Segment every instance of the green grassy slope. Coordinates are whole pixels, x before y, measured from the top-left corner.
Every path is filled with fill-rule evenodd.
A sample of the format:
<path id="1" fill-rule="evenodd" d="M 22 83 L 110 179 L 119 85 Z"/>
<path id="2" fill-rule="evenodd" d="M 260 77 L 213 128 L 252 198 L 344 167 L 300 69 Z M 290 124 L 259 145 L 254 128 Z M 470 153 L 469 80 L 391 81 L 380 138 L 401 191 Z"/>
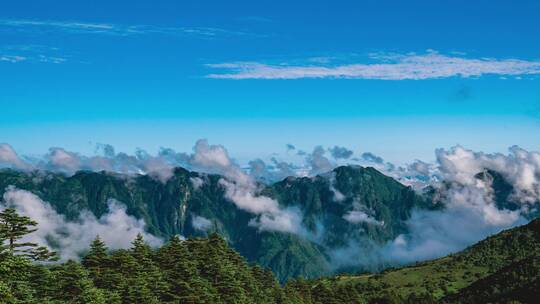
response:
<path id="1" fill-rule="evenodd" d="M 456 294 L 451 295 L 444 298 L 444 302 L 451 303 L 507 303 L 512 300 L 524 303 L 533 303 L 538 300 L 538 296 L 540 296 L 540 256 L 537 254 L 513 263 L 488 276 L 473 283 Z"/>
<path id="2" fill-rule="evenodd" d="M 469 298 L 473 299 L 477 296 L 476 291 L 480 294 L 491 293 L 489 288 L 495 288 L 500 291 L 500 297 L 507 296 L 515 300 L 514 294 L 521 290 L 530 290 L 536 286 L 540 277 L 538 270 L 538 260 L 540 256 L 540 219 L 536 219 L 524 226 L 507 230 L 486 239 L 472 246 L 461 252 L 442 258 L 398 269 L 388 270 L 379 274 L 367 274 L 352 276 L 339 276 L 332 278 L 327 278 L 314 281 L 312 288 L 323 285 L 330 290 L 346 289 L 353 292 L 353 296 L 360 295 L 363 299 L 375 301 L 389 295 L 395 295 L 401 299 L 406 299 L 415 294 L 428 294 L 436 298 L 440 299 L 446 296 L 448 301 L 459 303 L 468 303 L 462 300 Z M 507 282 L 517 282 L 515 288 L 511 288 Z"/>

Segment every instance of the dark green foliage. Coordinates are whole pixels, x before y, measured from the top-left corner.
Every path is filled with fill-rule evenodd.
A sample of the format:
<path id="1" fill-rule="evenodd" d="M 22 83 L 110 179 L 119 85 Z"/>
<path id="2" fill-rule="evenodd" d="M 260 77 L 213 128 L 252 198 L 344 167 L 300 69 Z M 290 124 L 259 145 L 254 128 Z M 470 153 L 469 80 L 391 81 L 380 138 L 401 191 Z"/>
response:
<path id="1" fill-rule="evenodd" d="M 79 264 L 73 261 L 68 261 L 68 262 L 53 269 L 54 286 L 56 287 L 50 294 L 51 299 L 66 303 L 107 303 L 103 292 L 95 287 L 88 274 L 88 271 Z"/>
<path id="2" fill-rule="evenodd" d="M 34 291 L 32 288 L 30 280 L 31 278 L 31 272 L 32 264 L 27 260 L 22 257 L 9 255 L 3 257 L 0 261 L 0 303 L 15 303 L 18 301 L 31 301 L 34 297 Z"/>
<path id="3" fill-rule="evenodd" d="M 0 258 L 0 303 L 90 303 L 94 304 L 109 303 L 127 304 L 134 303 L 152 304 L 156 303 L 246 303 L 288 303 L 285 295 L 272 273 L 257 266 L 249 266 L 241 256 L 229 247 L 223 238 L 214 233 L 205 239 L 182 240 L 174 235 L 168 243 L 156 250 L 148 246 L 141 235 L 137 236 L 129 250 L 118 250 L 110 252 L 104 242 L 97 236 L 80 263 L 71 261 L 61 264 L 32 264 L 27 254 L 15 254 L 10 250 Z M 17 239 L 34 231 L 30 229 L 21 229 Z M 21 218 L 15 211 L 9 210 L 10 218 Z M 25 224 L 32 221 L 28 218 L 23 218 Z M 17 244 L 6 239 L 7 244 Z"/>
<path id="4" fill-rule="evenodd" d="M 540 256 L 533 256 L 514 263 L 486 277 L 475 282 L 468 287 L 461 290 L 457 294 L 446 297 L 445 301 L 449 303 L 483 303 L 487 302 L 494 303 L 506 303 L 512 300 L 516 300 L 522 303 L 533 303 L 537 300 L 540 293 Z"/>
<path id="5" fill-rule="evenodd" d="M 14 208 L 5 208 L 0 214 L 0 255 L 6 254 L 24 256 L 36 261 L 47 261 L 56 259 L 56 252 L 50 252 L 46 247 L 42 247 L 30 242 L 18 242 L 22 237 L 37 230 L 35 227 L 37 223 L 28 217 L 17 214 Z"/>
<path id="6" fill-rule="evenodd" d="M 201 279 L 199 268 L 197 270 L 196 260 L 195 256 L 189 251 L 185 243 L 178 237 L 174 235 L 169 242 L 158 251 L 157 256 L 159 265 L 164 274 L 164 279 L 169 288 L 163 299 L 167 301 L 180 301 L 186 303 L 210 303 L 214 299 L 215 292 L 208 281 Z"/>
<path id="7" fill-rule="evenodd" d="M 99 287 L 103 287 L 107 286 L 106 278 L 107 274 L 107 267 L 110 263 L 109 258 L 107 254 L 107 248 L 104 242 L 99 238 L 101 237 L 97 236 L 96 237 L 90 246 L 90 249 L 86 256 L 83 259 L 82 263 L 89 272 L 91 277 L 95 283 Z"/>

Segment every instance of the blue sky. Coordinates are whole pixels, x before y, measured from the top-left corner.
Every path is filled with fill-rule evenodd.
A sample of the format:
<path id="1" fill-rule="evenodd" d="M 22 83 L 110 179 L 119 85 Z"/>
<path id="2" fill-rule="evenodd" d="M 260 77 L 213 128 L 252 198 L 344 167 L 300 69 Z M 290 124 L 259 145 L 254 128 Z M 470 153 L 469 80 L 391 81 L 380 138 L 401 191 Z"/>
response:
<path id="1" fill-rule="evenodd" d="M 309 151 L 316 145 L 342 145 L 359 152 L 371 151 L 397 163 L 420 159 L 432 160 L 434 149 L 460 144 L 473 149 L 498 153 L 515 144 L 537 151 L 540 143 L 540 3 L 536 1 L 417 1 L 118 1 L 20 1 L 2 4 L 0 12 L 0 141 L 9 143 L 22 154 L 44 153 L 51 145 L 91 154 L 96 143 L 110 143 L 119 151 L 132 152 L 138 147 L 154 152 L 163 145 L 187 152 L 198 138 L 208 138 L 210 142 L 223 144 L 238 158 L 266 157 L 275 152 L 284 152 L 287 142 Z"/>

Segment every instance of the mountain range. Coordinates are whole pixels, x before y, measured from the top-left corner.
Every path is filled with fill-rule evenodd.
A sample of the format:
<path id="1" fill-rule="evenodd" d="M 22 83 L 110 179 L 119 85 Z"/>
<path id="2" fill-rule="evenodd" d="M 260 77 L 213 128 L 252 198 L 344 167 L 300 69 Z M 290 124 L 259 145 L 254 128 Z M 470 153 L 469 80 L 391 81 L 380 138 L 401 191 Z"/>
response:
<path id="1" fill-rule="evenodd" d="M 203 237 L 214 231 L 225 238 L 230 245 L 249 261 L 272 269 L 279 281 L 284 282 L 296 277 L 315 278 L 339 272 L 378 271 L 393 265 L 380 261 L 376 263 L 356 263 L 344 260 L 343 249 L 358 243 L 366 251 L 384 244 L 407 232 L 407 222 L 414 210 L 437 210 L 443 208 L 433 190 L 420 194 L 408 187 L 370 167 L 342 166 L 327 173 L 311 177 L 289 177 L 272 184 L 259 184 L 259 194 L 276 200 L 281 208 L 294 211 L 301 215 L 303 230 L 297 234 L 271 230 L 266 230 L 252 225 L 253 214 L 239 208 L 226 197 L 222 181 L 228 177 L 215 174 L 208 174 L 189 171 L 182 168 L 176 168 L 173 175 L 165 182 L 148 175 L 124 175 L 108 172 L 80 171 L 70 176 L 60 173 L 39 171 L 25 172 L 8 169 L 0 169 L 0 197 L 10 186 L 31 192 L 50 204 L 56 212 L 65 216 L 67 220 L 76 220 L 84 210 L 88 210 L 98 218 L 108 213 L 108 201 L 113 199 L 125 205 L 127 214 L 144 221 L 147 232 L 165 240 L 175 235 L 187 237 Z M 510 186 L 495 172 L 483 172 L 476 176 L 480 179 L 493 179 L 497 190 L 497 204 L 506 208 L 516 208 L 505 196 L 512 192 Z"/>

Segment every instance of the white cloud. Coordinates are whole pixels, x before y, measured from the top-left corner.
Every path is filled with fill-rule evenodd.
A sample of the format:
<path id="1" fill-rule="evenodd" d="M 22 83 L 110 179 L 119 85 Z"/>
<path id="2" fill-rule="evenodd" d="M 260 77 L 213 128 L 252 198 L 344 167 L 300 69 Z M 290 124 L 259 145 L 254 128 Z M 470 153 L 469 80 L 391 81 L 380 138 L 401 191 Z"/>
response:
<path id="1" fill-rule="evenodd" d="M 0 62 L 17 63 L 21 62 L 44 63 L 49 63 L 56 64 L 65 63 L 68 59 L 64 56 L 59 53 L 59 49 L 55 48 L 38 45 L 31 45 L 6 45 L 0 46 Z M 1 28 L 1 21 L 0 23 L 0 30 Z"/>
<path id="2" fill-rule="evenodd" d="M 227 170 L 232 166 L 232 162 L 226 150 L 223 146 L 219 145 L 209 145 L 207 140 L 203 139 L 197 141 L 193 149 L 194 151 L 191 157 L 191 165 L 199 167 L 205 169 L 209 169 L 213 171 L 222 172 Z"/>
<path id="3" fill-rule="evenodd" d="M 73 172 L 80 169 L 82 162 L 79 156 L 72 152 L 66 151 L 65 149 L 57 147 L 49 148 L 49 153 L 47 157 L 49 161 L 49 166 L 52 170 L 56 170 L 64 172 Z"/>
<path id="4" fill-rule="evenodd" d="M 497 208 L 493 200 L 493 193 L 490 183 L 475 178 L 474 183 L 465 185 L 455 182 L 442 189 L 441 198 L 444 209 L 434 211 L 426 210 L 413 210 L 411 217 L 406 221 L 407 233 L 399 235 L 381 247 L 367 240 L 360 242 L 351 240 L 347 246 L 331 252 L 331 256 L 337 265 L 357 265 L 365 267 L 372 267 L 376 265 L 400 264 L 436 258 L 462 250 L 468 246 L 504 229 L 526 223 L 520 210 L 507 210 Z M 352 223 L 369 223 L 383 225 L 364 212 L 357 210 L 352 210 L 342 217 Z"/>
<path id="5" fill-rule="evenodd" d="M 295 176 L 296 174 L 295 169 L 297 168 L 293 164 L 278 160 L 272 156 L 271 163 L 267 165 L 263 160 L 259 159 L 252 160 L 248 163 L 249 167 L 249 175 L 257 180 L 265 183 L 269 183 L 281 180 L 290 176 Z"/>
<path id="6" fill-rule="evenodd" d="M 411 262 L 433 258 L 461 250 L 470 245 L 504 229 L 526 223 L 525 217 L 540 201 L 540 153 L 527 151 L 515 146 L 510 148 L 510 153 L 506 155 L 501 153 L 490 154 L 472 151 L 459 146 L 448 150 L 440 149 L 436 150 L 437 167 L 424 163 L 410 167 L 418 173 L 434 175 L 439 177 L 427 179 L 428 183 L 434 180 L 442 181 L 433 184 L 438 190 L 438 194 L 445 208 L 439 211 L 415 210 L 407 223 L 410 232 L 400 236 L 383 248 L 383 255 L 392 261 Z M 500 173 L 502 178 L 512 186 L 515 192 L 509 198 L 521 208 L 515 210 L 500 209 L 495 203 L 491 179 L 479 179 L 476 174 L 490 170 Z"/>
<path id="7" fill-rule="evenodd" d="M 206 27 L 174 27 L 147 25 L 128 25 L 108 23 L 102 23 L 69 21 L 38 20 L 18 19 L 0 19 L 0 28 L 4 27 L 9 28 L 16 28 L 20 30 L 41 32 L 45 33 L 54 32 L 61 32 L 75 34 L 96 34 L 122 36 L 129 36 L 151 34 L 155 34 L 193 36 L 204 38 L 210 38 L 218 36 L 233 36 L 251 35 L 249 33 L 238 31 L 231 31 L 218 28 Z"/>
<path id="8" fill-rule="evenodd" d="M 483 198 L 466 193 L 462 193 L 452 199 L 457 199 L 456 203 L 450 203 L 446 210 L 440 211 L 415 211 L 407 222 L 409 231 L 407 234 L 401 235 L 382 248 L 382 255 L 385 259 L 399 263 L 420 261 L 435 258 L 464 249 L 468 246 L 504 229 L 526 223 L 524 219 L 519 215 L 519 211 L 499 210 L 492 204 L 483 202 Z"/>
<path id="9" fill-rule="evenodd" d="M 180 158 L 185 159 L 190 168 L 207 173 L 218 173 L 224 176 L 218 181 L 225 190 L 224 196 L 239 208 L 255 215 L 256 217 L 250 221 L 250 225 L 256 227 L 260 230 L 277 230 L 283 232 L 299 233 L 299 229 L 301 221 L 301 217 L 290 210 L 282 209 L 277 201 L 267 196 L 260 195 L 259 191 L 259 187 L 253 177 L 244 172 L 230 157 L 226 149 L 220 145 L 210 145 L 207 140 L 202 139 L 197 141 L 194 147 L 192 155 L 185 155 Z M 280 223 L 284 225 L 275 224 Z"/>
<path id="10" fill-rule="evenodd" d="M 270 213 L 263 213 L 257 218 L 250 220 L 249 225 L 257 228 L 261 231 L 275 231 L 289 233 L 301 234 L 305 235 L 306 233 L 305 229 L 301 226 L 302 220 L 302 215 L 299 210 L 293 209 L 279 209 L 274 212 Z"/>
<path id="11" fill-rule="evenodd" d="M 450 149 L 436 149 L 437 162 L 433 164 L 417 161 L 405 167 L 398 167 L 387 164 L 379 169 L 389 175 L 421 189 L 429 185 L 436 188 L 436 198 L 444 205 L 444 209 L 435 211 L 423 210 L 413 210 L 411 218 L 407 220 L 408 232 L 399 236 L 382 247 L 375 246 L 367 252 L 370 242 L 351 240 L 347 246 L 331 252 L 331 256 L 337 264 L 370 266 L 379 263 L 406 263 L 435 258 L 464 249 L 468 246 L 504 229 L 526 223 L 527 216 L 537 208 L 540 201 L 540 153 L 523 149 L 515 146 L 510 148 L 508 154 L 476 152 L 457 146 Z M 479 179 L 478 174 L 487 170 L 496 172 L 515 189 L 509 199 L 518 206 L 515 210 L 502 209 L 496 204 L 492 182 L 490 178 Z M 354 209 L 342 217 L 352 222 L 372 221 L 356 205 Z M 360 259 L 359 252 L 363 255 Z"/>
<path id="12" fill-rule="evenodd" d="M 194 189 L 197 190 L 203 186 L 204 184 L 204 180 L 202 178 L 196 177 L 190 177 L 190 181 Z"/>
<path id="13" fill-rule="evenodd" d="M 357 210 L 351 210 L 343 216 L 344 219 L 349 222 L 353 224 L 365 223 L 375 225 L 381 226 L 384 225 L 384 221 L 379 221 L 364 212 Z"/>
<path id="14" fill-rule="evenodd" d="M 68 60 L 66 58 L 49 56 L 43 55 L 39 55 L 34 59 L 36 60 L 43 63 L 48 63 L 59 64 L 64 63 Z"/>
<path id="15" fill-rule="evenodd" d="M 513 199 L 517 202 L 523 204 L 534 204 L 540 201 L 540 153 L 532 151 L 530 152 L 516 146 L 510 147 L 508 156 L 500 153 L 490 154 L 470 150 L 457 146 L 449 150 L 437 149 L 436 153 L 441 179 L 446 181 L 458 183 L 464 185 L 474 185 L 479 182 L 475 175 L 486 170 L 491 170 L 500 173 L 506 181 L 510 183 L 514 188 L 514 195 Z"/>
<path id="16" fill-rule="evenodd" d="M 212 227 L 212 222 L 208 219 L 204 217 L 196 215 L 192 217 L 192 225 L 194 229 L 201 231 L 206 231 Z"/>
<path id="17" fill-rule="evenodd" d="M 17 169 L 23 169 L 21 170 L 29 169 L 30 165 L 23 161 L 9 144 L 4 143 L 0 143 L 0 167 L 4 166 L 11 167 Z"/>
<path id="18" fill-rule="evenodd" d="M 145 171 L 149 173 L 162 182 L 165 183 L 174 175 L 173 171 L 174 169 L 172 165 L 160 158 L 154 158 L 152 157 L 146 161 L 144 167 Z"/>
<path id="19" fill-rule="evenodd" d="M 23 56 L 15 55 L 1 55 L 0 53 L 0 61 L 8 62 L 11 63 L 15 63 L 25 61 L 27 60 L 27 58 Z"/>
<path id="20" fill-rule="evenodd" d="M 330 190 L 333 194 L 333 200 L 336 202 L 341 202 L 345 200 L 346 198 L 346 196 L 338 190 L 337 190 L 333 184 L 330 185 Z"/>
<path id="21" fill-rule="evenodd" d="M 346 198 L 346 196 L 335 187 L 336 180 L 334 171 L 333 173 L 332 171 L 330 174 L 324 175 L 327 176 L 329 185 L 329 189 L 333 194 L 333 201 L 337 202 L 341 202 L 345 200 Z"/>
<path id="22" fill-rule="evenodd" d="M 314 175 L 324 173 L 331 171 L 335 166 L 328 158 L 324 156 L 326 152 L 322 146 L 316 146 L 311 154 L 306 155 L 306 161 L 311 169 L 309 174 Z"/>
<path id="23" fill-rule="evenodd" d="M 268 197 L 262 196 L 258 196 L 255 194 L 255 190 L 251 184 L 245 185 L 229 181 L 221 178 L 220 183 L 225 189 L 225 196 L 234 202 L 237 207 L 248 212 L 256 214 L 268 213 L 275 214 L 279 213 L 279 206 L 277 201 Z"/>
<path id="24" fill-rule="evenodd" d="M 0 208 L 11 207 L 16 209 L 18 213 L 29 217 L 38 222 L 37 231 L 28 235 L 25 240 L 47 246 L 58 251 L 62 260 L 76 259 L 87 249 L 94 238 L 99 235 L 111 249 L 129 248 L 137 234 L 141 233 L 149 244 L 153 246 L 161 245 L 162 241 L 158 238 L 144 231 L 145 224 L 143 220 L 139 220 L 126 214 L 126 206 L 114 200 L 108 200 L 108 212 L 97 219 L 89 210 L 83 210 L 77 220 L 69 221 L 62 215 L 57 213 L 49 203 L 45 202 L 31 192 L 9 187 L 3 197 L 4 203 Z"/>
<path id="25" fill-rule="evenodd" d="M 363 152 L 361 156 L 364 161 L 377 164 L 382 164 L 384 163 L 384 159 L 370 152 Z"/>
<path id="26" fill-rule="evenodd" d="M 275 65 L 256 62 L 237 62 L 231 63 L 209 64 L 207 66 L 214 69 L 223 69 L 224 73 L 214 73 L 206 76 L 210 78 L 233 79 L 289 79 L 312 78 L 346 78 L 392 80 L 417 80 L 456 77 L 479 77 L 485 75 L 514 76 L 533 75 L 540 74 L 540 61 L 532 61 L 515 59 L 471 58 L 444 55 L 431 50 L 424 54 L 409 53 L 409 54 L 372 55 L 371 58 L 379 61 L 375 63 L 360 63 L 340 65 L 291 65 L 285 64 Z"/>
<path id="27" fill-rule="evenodd" d="M 334 147 L 329 149 L 329 150 L 331 154 L 334 159 L 346 159 L 350 158 L 353 154 L 353 151 L 348 149 L 344 147 L 334 146 Z"/>
<path id="28" fill-rule="evenodd" d="M 240 177 L 236 179 L 234 175 L 231 179 L 220 179 L 220 184 L 225 188 L 225 197 L 235 204 L 237 208 L 244 210 L 257 216 L 249 222 L 250 226 L 256 227 L 260 230 L 296 233 L 300 233 L 301 223 L 302 219 L 300 213 L 287 209 L 282 209 L 277 201 L 269 197 L 258 194 L 257 186 L 251 178 L 242 172 L 237 171 Z"/>

